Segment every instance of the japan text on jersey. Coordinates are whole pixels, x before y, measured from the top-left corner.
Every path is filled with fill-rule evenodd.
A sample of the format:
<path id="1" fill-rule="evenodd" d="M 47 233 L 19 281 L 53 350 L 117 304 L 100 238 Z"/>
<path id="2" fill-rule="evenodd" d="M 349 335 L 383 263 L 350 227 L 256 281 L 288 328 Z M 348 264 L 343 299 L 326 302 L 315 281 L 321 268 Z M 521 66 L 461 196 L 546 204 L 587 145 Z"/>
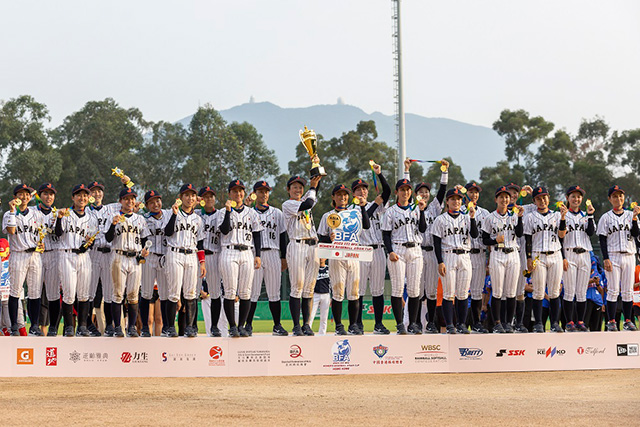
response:
<path id="1" fill-rule="evenodd" d="M 609 252 L 635 253 L 636 249 L 634 240 L 631 234 L 633 212 L 629 211 L 625 211 L 620 215 L 616 214 L 611 210 L 602 215 L 598 223 L 597 232 L 598 235 L 607 237 L 607 247 Z"/>
<path id="2" fill-rule="evenodd" d="M 561 247 L 558 232 L 561 214 L 558 212 L 549 212 L 544 215 L 538 212 L 534 212 L 525 216 L 524 223 L 524 235 L 532 235 L 532 252 L 558 251 Z"/>
<path id="3" fill-rule="evenodd" d="M 397 205 L 395 205 L 388 209 L 383 219 L 382 231 L 391 231 L 391 238 L 393 243 L 403 243 L 407 242 L 420 243 L 422 240 L 419 230 L 419 208 L 412 209 L 410 208 L 403 209 Z"/>
<path id="4" fill-rule="evenodd" d="M 471 248 L 470 238 L 470 229 L 471 221 L 468 215 L 459 214 L 455 217 L 446 212 L 436 218 L 431 229 L 433 235 L 439 237 L 441 240 L 443 250 L 459 249 L 468 250 Z"/>
<path id="5" fill-rule="evenodd" d="M 39 237 L 39 227 L 43 225 L 44 219 L 42 213 L 36 209 L 28 207 L 25 211 L 15 214 L 16 220 L 15 234 L 9 234 L 8 238 L 10 245 L 12 251 L 22 251 L 36 247 Z M 6 212 L 3 217 L 3 232 L 7 233 L 7 223 L 9 216 L 14 214 Z"/>
<path id="6" fill-rule="evenodd" d="M 592 247 L 589 235 L 587 233 L 588 224 L 590 219 L 593 220 L 593 216 L 586 216 L 584 212 L 582 211 L 575 212 L 569 211 L 566 216 L 566 234 L 563 240 L 563 247 L 568 248 L 581 248 L 591 251 Z"/>
<path id="7" fill-rule="evenodd" d="M 282 232 L 284 232 L 284 220 L 282 211 L 269 205 L 266 210 L 262 210 L 256 209 L 260 223 L 263 229 L 261 232 L 261 246 L 264 248 L 279 249 L 279 237 Z"/>
<path id="8" fill-rule="evenodd" d="M 518 239 L 515 233 L 515 229 L 517 225 L 519 216 L 513 215 L 506 214 L 502 215 L 496 211 L 494 211 L 485 218 L 482 225 L 482 231 L 483 231 L 490 235 L 490 238 L 495 240 L 499 234 L 504 237 L 504 246 L 508 248 L 518 248 L 519 244 Z"/>

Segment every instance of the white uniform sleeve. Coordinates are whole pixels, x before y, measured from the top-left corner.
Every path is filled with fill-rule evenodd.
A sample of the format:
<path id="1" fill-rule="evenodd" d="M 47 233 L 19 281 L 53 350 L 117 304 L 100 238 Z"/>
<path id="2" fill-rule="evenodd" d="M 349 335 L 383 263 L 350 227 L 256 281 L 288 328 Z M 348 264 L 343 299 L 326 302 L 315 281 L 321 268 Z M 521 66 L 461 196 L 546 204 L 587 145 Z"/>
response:
<path id="1" fill-rule="evenodd" d="M 296 217 L 298 213 L 299 208 L 302 203 L 302 201 L 289 200 L 285 202 L 282 204 L 283 214 L 287 217 Z"/>
<path id="2" fill-rule="evenodd" d="M 329 235 L 331 234 L 328 227 L 327 220 L 329 213 L 329 211 L 322 216 L 318 229 L 317 233 L 320 235 Z"/>
<path id="3" fill-rule="evenodd" d="M 533 224 L 531 219 L 531 215 L 524 215 L 524 219 L 523 228 L 524 229 L 523 234 L 527 234 L 532 235 L 533 233 Z"/>
<path id="4" fill-rule="evenodd" d="M 382 219 L 381 224 L 381 230 L 386 231 L 391 231 L 392 229 L 392 210 L 390 209 L 385 212 L 385 213 Z"/>
<path id="5" fill-rule="evenodd" d="M 145 218 L 141 216 L 141 220 L 142 228 L 140 233 L 141 237 L 142 238 L 146 238 L 152 235 Z"/>
<path id="6" fill-rule="evenodd" d="M 276 218 L 276 223 L 278 231 L 278 233 L 281 233 L 285 231 L 284 216 L 282 212 L 283 211 L 277 211 Z"/>
<path id="7" fill-rule="evenodd" d="M 254 209 L 250 209 L 250 219 L 252 223 L 252 231 L 255 232 L 259 232 L 263 231 L 264 227 L 262 225 L 259 217 L 257 213 Z"/>
<path id="8" fill-rule="evenodd" d="M 433 224 L 431 228 L 431 233 L 432 235 L 437 237 L 442 238 L 442 223 L 443 225 L 442 214 L 435 219 Z"/>
<path id="9" fill-rule="evenodd" d="M 608 223 L 608 213 L 605 213 L 600 219 L 599 221 L 598 221 L 596 234 L 605 236 L 607 235 Z"/>
<path id="10" fill-rule="evenodd" d="M 196 238 L 197 241 L 204 240 L 205 238 L 204 225 L 204 221 L 202 217 L 198 216 L 197 217 L 197 224 L 198 230 Z"/>

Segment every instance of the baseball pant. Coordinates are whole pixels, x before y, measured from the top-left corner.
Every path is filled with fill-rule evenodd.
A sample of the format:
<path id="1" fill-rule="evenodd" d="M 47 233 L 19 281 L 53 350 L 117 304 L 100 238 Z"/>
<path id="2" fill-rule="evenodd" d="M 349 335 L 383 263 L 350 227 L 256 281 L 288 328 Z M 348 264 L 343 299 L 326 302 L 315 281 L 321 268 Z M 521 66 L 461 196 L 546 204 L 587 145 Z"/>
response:
<path id="1" fill-rule="evenodd" d="M 251 290 L 253 282 L 254 268 L 254 256 L 252 250 L 239 250 L 223 248 L 220 256 L 219 265 L 220 271 L 224 285 L 224 298 L 230 300 L 235 300 L 236 294 L 242 300 L 249 300 L 251 296 Z"/>
<path id="2" fill-rule="evenodd" d="M 61 283 L 60 278 L 60 251 L 56 250 L 49 250 L 51 251 L 46 251 L 42 254 L 43 274 L 43 278 L 45 285 L 46 295 L 48 301 L 60 300 Z"/>
<path id="3" fill-rule="evenodd" d="M 287 261 L 291 286 L 290 296 L 294 298 L 312 298 L 319 269 L 319 259 L 317 256 L 317 245 L 309 245 L 291 240 L 288 245 L 286 257 Z"/>
<path id="4" fill-rule="evenodd" d="M 420 291 L 420 284 L 423 267 L 423 261 L 422 252 L 420 246 L 416 246 L 409 248 L 396 243 L 394 252 L 398 255 L 398 260 L 394 262 L 388 260 L 388 266 L 392 287 L 392 297 L 402 297 L 406 278 L 407 295 L 411 298 L 415 298 L 419 297 Z"/>
<path id="5" fill-rule="evenodd" d="M 311 316 L 312 322 L 315 317 L 318 309 L 320 310 L 319 319 L 319 325 L 318 334 L 319 336 L 326 335 L 328 318 L 329 310 L 331 303 L 331 295 L 328 293 L 314 293 L 312 310 L 311 311 Z"/>
<path id="6" fill-rule="evenodd" d="M 514 251 L 510 253 L 506 253 L 500 250 L 493 250 L 490 255 L 489 266 L 491 281 L 492 296 L 497 299 L 506 298 L 515 298 L 517 291 L 518 277 L 523 275 L 520 273 L 521 263 L 518 252 Z"/>
<path id="7" fill-rule="evenodd" d="M 77 254 L 67 250 L 59 250 L 60 277 L 62 285 L 63 301 L 66 304 L 73 304 L 77 296 L 78 301 L 85 302 L 89 300 L 91 269 L 91 261 L 88 253 Z"/>
<path id="8" fill-rule="evenodd" d="M 531 253 L 534 260 L 539 255 L 536 268 L 532 271 L 533 300 L 543 300 L 545 293 L 545 285 L 550 300 L 559 297 L 561 290 L 561 284 L 563 268 L 562 256 L 558 250 L 554 254 L 548 255 L 540 254 L 536 252 Z"/>
<path id="9" fill-rule="evenodd" d="M 365 295 L 368 283 L 372 297 L 382 296 L 384 292 L 385 271 L 386 265 L 386 255 L 383 247 L 380 247 L 373 250 L 373 258 L 371 262 L 361 262 L 360 267 L 359 294 L 361 297 Z"/>
<path id="10" fill-rule="evenodd" d="M 480 249 L 480 253 L 469 253 L 472 269 L 470 288 L 470 292 L 472 300 L 481 300 L 486 276 L 486 254 L 485 249 Z"/>
<path id="11" fill-rule="evenodd" d="M 520 274 L 518 274 L 516 292 L 516 296 L 518 300 L 524 300 L 525 291 L 524 291 L 526 283 L 526 279 L 523 272 L 528 269 L 527 262 L 526 252 L 523 246 L 519 251 L 520 265 Z"/>
<path id="12" fill-rule="evenodd" d="M 443 299 L 453 301 L 456 297 L 460 300 L 467 300 L 471 281 L 472 267 L 470 258 L 468 253 L 462 254 L 456 254 L 445 250 L 442 255 L 446 270 L 446 274 L 441 278 L 443 289 Z M 460 322 L 464 322 L 463 318 Z"/>
<path id="13" fill-rule="evenodd" d="M 167 274 L 168 291 L 167 296 L 169 301 L 175 302 L 180 301 L 181 291 L 185 299 L 191 300 L 196 298 L 197 292 L 199 269 L 197 256 L 195 252 L 191 254 L 185 254 L 169 250 L 166 255 L 166 264 L 165 266 Z"/>
<path id="14" fill-rule="evenodd" d="M 112 267 L 111 267 L 113 286 L 113 302 L 119 304 L 123 302 L 126 291 L 127 302 L 133 304 L 137 304 L 141 283 L 141 267 L 135 257 L 129 257 L 113 252 L 112 259 Z"/>
<path id="15" fill-rule="evenodd" d="M 222 294 L 221 277 L 219 265 L 220 252 L 215 252 L 205 256 L 206 280 L 208 288 L 208 292 L 212 298 L 219 299 Z M 210 317 L 210 311 L 209 314 Z"/>
<path id="16" fill-rule="evenodd" d="M 423 269 L 421 277 L 421 291 L 428 299 L 435 300 L 437 297 L 438 275 L 438 271 L 437 269 L 438 265 L 434 250 L 426 251 L 422 250 L 423 260 Z"/>
<path id="17" fill-rule="evenodd" d="M 28 299 L 37 299 L 41 297 L 42 291 L 42 263 L 41 254 L 35 251 L 31 252 L 17 251 L 11 253 L 9 260 L 10 288 L 10 297 L 19 298 L 23 289 L 23 285 L 26 279 L 28 290 Z"/>
<path id="18" fill-rule="evenodd" d="M 167 277 L 166 270 L 162 265 L 162 257 L 155 254 L 151 254 L 146 258 L 146 262 L 142 264 L 141 297 L 147 300 L 152 300 L 154 288 L 157 282 L 157 284 L 159 299 L 165 301 L 167 298 L 168 291 L 167 286 Z"/>
<path id="19" fill-rule="evenodd" d="M 573 301 L 575 296 L 577 302 L 586 302 L 586 294 L 591 271 L 591 260 L 590 253 L 586 252 L 578 254 L 569 249 L 564 252 L 569 265 L 567 271 L 563 272 L 564 300 L 569 301 Z"/>
<path id="20" fill-rule="evenodd" d="M 352 260 L 343 260 L 329 259 L 329 277 L 332 288 L 332 297 L 335 301 L 342 302 L 344 299 L 346 289 L 346 296 L 348 301 L 354 301 L 359 299 L 359 292 L 360 262 Z"/>
<path id="21" fill-rule="evenodd" d="M 607 301 L 616 302 L 620 294 L 623 302 L 628 302 L 633 300 L 633 293 L 635 262 L 635 258 L 633 254 L 627 253 L 619 253 L 614 252 L 608 254 L 612 265 L 612 271 L 610 272 L 605 270 L 605 274 L 607 279 Z"/>
<path id="22" fill-rule="evenodd" d="M 111 269 L 112 253 L 104 253 L 93 249 L 90 253 L 92 268 L 90 288 L 90 300 L 93 301 L 97 291 L 99 281 L 102 283 L 102 289 L 103 299 L 105 303 L 111 303 L 113 294 L 113 286 Z"/>
<path id="23" fill-rule="evenodd" d="M 270 302 L 280 301 L 281 271 L 281 262 L 279 250 L 265 250 L 263 249 L 261 253 L 261 267 L 255 271 L 251 293 L 251 302 L 257 302 L 261 293 L 262 283 L 264 281 L 267 294 Z"/>

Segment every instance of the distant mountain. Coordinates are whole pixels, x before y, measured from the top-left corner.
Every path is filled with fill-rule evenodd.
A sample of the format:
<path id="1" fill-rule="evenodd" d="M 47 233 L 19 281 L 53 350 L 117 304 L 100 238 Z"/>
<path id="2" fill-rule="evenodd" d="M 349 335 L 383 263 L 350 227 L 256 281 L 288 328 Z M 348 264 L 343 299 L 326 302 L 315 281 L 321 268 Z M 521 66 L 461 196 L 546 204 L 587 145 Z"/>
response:
<path id="1" fill-rule="evenodd" d="M 287 162 L 295 158 L 295 145 L 299 144 L 298 131 L 305 125 L 322 135 L 326 139 L 339 136 L 343 133 L 355 129 L 358 122 L 365 120 L 374 120 L 379 134 L 378 140 L 383 141 L 390 145 L 395 145 L 395 132 L 394 117 L 377 112 L 369 114 L 354 106 L 344 105 L 319 105 L 303 108 L 283 108 L 268 102 L 243 104 L 220 112 L 226 121 L 248 122 L 255 126 L 269 148 L 274 150 L 280 162 L 281 171 L 288 172 Z M 478 179 L 481 167 L 493 165 L 504 157 L 504 143 L 500 136 L 491 129 L 444 118 L 429 118 L 413 114 L 406 114 L 406 143 L 408 156 L 423 159 L 439 159 L 446 156 L 452 157 L 453 161 L 462 166 L 466 179 Z M 179 121 L 188 127 L 190 116 Z"/>

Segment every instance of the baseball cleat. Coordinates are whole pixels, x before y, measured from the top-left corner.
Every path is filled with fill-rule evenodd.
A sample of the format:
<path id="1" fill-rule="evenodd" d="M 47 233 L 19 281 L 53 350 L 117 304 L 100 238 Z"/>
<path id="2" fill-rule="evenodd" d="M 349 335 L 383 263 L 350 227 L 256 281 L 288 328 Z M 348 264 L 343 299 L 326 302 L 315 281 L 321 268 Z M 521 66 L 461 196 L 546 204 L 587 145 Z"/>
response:
<path id="1" fill-rule="evenodd" d="M 17 325 L 11 327 L 11 331 L 10 336 L 20 336 L 19 327 L 18 329 Z"/>
<path id="2" fill-rule="evenodd" d="M 484 334 L 490 332 L 479 322 L 476 323 L 471 327 L 472 333 L 479 333 Z"/>
<path id="3" fill-rule="evenodd" d="M 279 325 L 274 325 L 272 333 L 272 335 L 277 336 L 288 336 L 288 332 L 285 330 L 281 324 L 277 324 Z"/>
<path id="4" fill-rule="evenodd" d="M 535 323 L 533 327 L 533 332 L 536 333 L 544 333 L 544 328 L 542 324 L 543 323 Z"/>
<path id="5" fill-rule="evenodd" d="M 560 325 L 559 326 L 558 322 L 554 322 L 551 327 L 550 330 L 551 332 L 560 333 L 564 333 L 564 331 Z"/>
<path id="6" fill-rule="evenodd" d="M 456 326 L 456 332 L 459 334 L 470 334 L 470 332 L 466 325 L 461 323 Z"/>
<path id="7" fill-rule="evenodd" d="M 135 326 L 136 325 L 132 325 L 127 328 L 127 334 L 126 332 L 127 337 L 139 337 L 139 335 Z"/>
<path id="8" fill-rule="evenodd" d="M 426 333 L 431 334 L 435 334 L 439 333 L 439 331 L 436 325 L 432 322 L 428 322 L 426 328 Z"/>
<path id="9" fill-rule="evenodd" d="M 240 335 L 238 327 L 234 325 L 229 327 L 229 337 L 234 337 L 232 338 L 239 337 L 240 337 Z"/>
<path id="10" fill-rule="evenodd" d="M 492 333 L 501 334 L 502 334 L 506 333 L 501 323 L 497 323 L 493 326 L 492 331 Z"/>
<path id="11" fill-rule="evenodd" d="M 403 323 L 400 323 L 396 325 L 397 330 L 397 334 L 400 335 L 406 335 L 407 333 L 406 329 Z"/>
<path id="12" fill-rule="evenodd" d="M 417 335 L 421 335 L 422 333 L 421 329 L 418 324 L 414 323 L 413 323 L 409 325 L 408 329 L 408 333 L 410 334 Z"/>
<path id="13" fill-rule="evenodd" d="M 306 324 L 305 323 L 302 327 L 302 331 L 305 336 L 314 336 L 314 333 L 311 328 L 310 325 Z"/>
<path id="14" fill-rule="evenodd" d="M 577 329 L 573 321 L 572 322 L 568 322 L 565 327 L 565 331 L 568 332 L 576 332 L 577 330 Z"/>
<path id="15" fill-rule="evenodd" d="M 114 329 L 114 335 L 112 336 L 116 337 L 121 338 L 125 336 L 124 332 L 123 334 L 122 326 L 116 326 Z"/>
<path id="16" fill-rule="evenodd" d="M 618 330 L 615 320 L 611 320 L 613 321 L 608 321 L 605 326 L 605 331 L 610 332 L 617 332 Z"/>
<path id="17" fill-rule="evenodd" d="M 31 326 L 28 333 L 29 336 L 43 336 L 43 334 L 41 330 L 36 326 Z"/>
<path id="18" fill-rule="evenodd" d="M 141 332 L 140 336 L 143 337 L 151 337 L 151 334 L 148 326 L 143 326 L 141 330 Z"/>
<path id="19" fill-rule="evenodd" d="M 73 337 L 74 335 L 74 331 L 72 326 L 65 326 L 64 329 L 63 335 L 66 337 Z"/>
<path id="20" fill-rule="evenodd" d="M 213 325 L 210 329 L 210 335 L 213 337 L 220 337 L 222 336 L 221 332 L 218 327 L 214 326 Z"/>
<path id="21" fill-rule="evenodd" d="M 335 329 L 335 335 L 347 335 L 347 333 L 345 329 L 343 324 L 336 324 Z"/>
<path id="22" fill-rule="evenodd" d="M 87 327 L 92 337 L 98 337 L 102 336 L 102 335 L 98 329 L 95 325 L 96 324 L 91 323 Z"/>
<path id="23" fill-rule="evenodd" d="M 353 335 L 363 335 L 363 333 L 360 329 L 357 324 L 350 324 L 348 328 L 348 334 Z"/>
<path id="24" fill-rule="evenodd" d="M 113 337 L 114 335 L 115 330 L 113 325 L 111 323 L 109 326 L 108 324 L 105 328 L 104 336 L 107 337 Z"/>
<path id="25" fill-rule="evenodd" d="M 295 325 L 292 330 L 292 334 L 295 336 L 304 336 L 304 333 L 303 333 L 301 328 L 300 325 Z"/>
<path id="26" fill-rule="evenodd" d="M 252 330 L 253 332 L 252 325 L 248 324 L 246 325 L 244 326 L 246 327 L 244 327 L 248 335 L 248 336 L 252 336 Z"/>
<path id="27" fill-rule="evenodd" d="M 506 333 L 514 333 L 514 331 L 513 327 L 510 323 L 506 323 L 502 325 L 505 332 Z"/>
<path id="28" fill-rule="evenodd" d="M 637 331 L 637 328 L 633 322 L 629 320 L 626 320 L 623 325 L 623 330 L 628 331 Z"/>
<path id="29" fill-rule="evenodd" d="M 197 330 L 192 326 L 187 326 L 185 329 L 185 337 L 192 338 L 197 336 Z"/>
<path id="30" fill-rule="evenodd" d="M 86 326 L 78 326 L 76 333 L 76 336 L 81 337 L 88 337 L 92 335 Z"/>
<path id="31" fill-rule="evenodd" d="M 518 333 L 528 333 L 529 331 L 522 323 L 518 323 L 517 325 L 516 323 L 515 332 Z"/>
<path id="32" fill-rule="evenodd" d="M 447 325 L 446 328 L 446 333 L 449 334 L 457 334 L 456 329 L 454 325 Z"/>
<path id="33" fill-rule="evenodd" d="M 358 328 L 362 331 L 362 334 L 364 334 L 364 326 L 362 322 L 358 322 L 357 324 Z"/>
<path id="34" fill-rule="evenodd" d="M 241 326 L 239 327 L 238 328 L 238 332 L 240 337 L 249 337 L 248 331 L 247 331 L 245 327 Z"/>
<path id="35" fill-rule="evenodd" d="M 580 332 L 588 332 L 588 328 L 586 326 L 583 321 L 579 321 L 576 325 L 575 323 L 576 330 Z"/>
<path id="36" fill-rule="evenodd" d="M 57 336 L 57 328 L 53 327 L 50 327 L 47 333 L 47 337 L 53 337 Z"/>
<path id="37" fill-rule="evenodd" d="M 171 338 L 178 337 L 178 334 L 174 326 L 169 326 L 171 327 L 167 327 L 166 332 L 166 336 Z"/>
<path id="38" fill-rule="evenodd" d="M 386 335 L 390 334 L 390 331 L 381 323 L 377 324 L 374 327 L 373 333 L 375 334 Z"/>

